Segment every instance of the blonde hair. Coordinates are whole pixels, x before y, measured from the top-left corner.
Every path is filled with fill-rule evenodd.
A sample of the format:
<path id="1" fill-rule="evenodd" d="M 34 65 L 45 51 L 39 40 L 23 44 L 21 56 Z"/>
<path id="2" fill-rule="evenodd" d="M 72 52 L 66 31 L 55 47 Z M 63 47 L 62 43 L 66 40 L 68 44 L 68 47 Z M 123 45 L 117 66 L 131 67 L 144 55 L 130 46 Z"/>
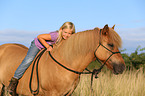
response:
<path id="1" fill-rule="evenodd" d="M 65 29 L 71 29 L 72 30 L 72 34 L 76 33 L 75 32 L 75 27 L 73 23 L 71 22 L 65 22 L 60 28 L 58 32 L 59 34 L 59 35 L 57 39 L 55 45 L 56 43 L 56 45 L 60 43 L 62 39 L 62 30 Z"/>

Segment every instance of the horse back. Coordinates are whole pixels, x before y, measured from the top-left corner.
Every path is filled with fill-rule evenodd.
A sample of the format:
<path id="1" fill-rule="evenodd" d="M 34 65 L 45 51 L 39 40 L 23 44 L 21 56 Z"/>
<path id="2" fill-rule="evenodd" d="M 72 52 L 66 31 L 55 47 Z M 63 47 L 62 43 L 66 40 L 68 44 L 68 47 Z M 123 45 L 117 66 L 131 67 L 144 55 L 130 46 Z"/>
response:
<path id="1" fill-rule="evenodd" d="M 23 45 L 19 44 L 4 44 L 0 46 L 0 82 L 6 85 L 8 85 L 9 81 L 14 74 L 15 71 L 24 58 L 28 50 L 28 48 Z"/>

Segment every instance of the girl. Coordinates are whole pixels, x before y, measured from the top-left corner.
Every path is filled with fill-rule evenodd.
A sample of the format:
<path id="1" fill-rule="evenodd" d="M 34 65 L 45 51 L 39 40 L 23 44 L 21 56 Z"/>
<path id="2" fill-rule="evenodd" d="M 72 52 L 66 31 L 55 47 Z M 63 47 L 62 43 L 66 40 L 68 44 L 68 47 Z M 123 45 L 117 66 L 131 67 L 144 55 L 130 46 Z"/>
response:
<path id="1" fill-rule="evenodd" d="M 16 96 L 16 88 L 18 84 L 18 81 L 23 75 L 29 66 L 30 66 L 38 52 L 43 48 L 47 48 L 47 51 L 51 51 L 52 49 L 53 48 L 49 45 L 58 44 L 59 44 L 63 38 L 65 40 L 73 34 L 75 33 L 75 27 L 73 23 L 71 22 L 66 22 L 60 27 L 59 31 L 51 32 L 48 34 L 41 34 L 37 36 L 38 37 L 34 39 L 31 43 L 31 45 L 28 51 L 26 56 L 15 72 L 14 76 L 12 77 L 9 85 L 7 90 L 12 96 Z"/>

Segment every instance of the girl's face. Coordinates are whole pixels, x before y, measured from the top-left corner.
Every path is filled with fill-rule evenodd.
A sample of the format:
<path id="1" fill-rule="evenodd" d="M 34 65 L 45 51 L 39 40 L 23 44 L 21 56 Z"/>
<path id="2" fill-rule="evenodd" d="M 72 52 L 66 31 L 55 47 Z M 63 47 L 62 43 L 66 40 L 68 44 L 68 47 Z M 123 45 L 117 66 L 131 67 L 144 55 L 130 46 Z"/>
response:
<path id="1" fill-rule="evenodd" d="M 68 36 L 69 38 L 72 34 L 72 29 L 63 29 L 62 32 L 62 38 L 66 40 L 67 38 L 68 40 Z"/>

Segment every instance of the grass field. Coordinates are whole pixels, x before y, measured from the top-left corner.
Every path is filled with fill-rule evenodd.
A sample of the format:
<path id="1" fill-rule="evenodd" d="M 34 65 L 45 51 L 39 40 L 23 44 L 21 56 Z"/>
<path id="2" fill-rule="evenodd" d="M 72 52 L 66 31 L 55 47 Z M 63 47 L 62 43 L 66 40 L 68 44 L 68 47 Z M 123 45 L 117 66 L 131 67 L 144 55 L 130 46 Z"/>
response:
<path id="1" fill-rule="evenodd" d="M 91 93 L 90 86 L 91 80 L 91 75 L 81 75 L 80 82 L 72 95 L 73 96 L 145 96 L 145 74 L 143 72 L 143 68 L 140 68 L 142 69 L 131 71 L 125 71 L 123 74 L 117 75 L 112 74 L 110 71 L 103 73 L 103 71 L 97 76 L 100 78 L 96 79 L 94 77 L 93 86 L 93 93 Z"/>
<path id="2" fill-rule="evenodd" d="M 110 71 L 105 72 L 107 73 L 100 72 L 98 76 L 99 77 L 98 79 L 94 79 L 93 84 L 93 90 L 92 96 L 145 96 L 145 74 L 143 72 L 143 68 L 140 68 L 142 69 L 131 71 L 125 71 L 123 74 L 117 75 L 112 74 Z M 78 85 L 76 89 L 73 94 L 73 96 L 91 96 L 90 85 L 90 75 L 81 75 L 80 83 Z"/>

